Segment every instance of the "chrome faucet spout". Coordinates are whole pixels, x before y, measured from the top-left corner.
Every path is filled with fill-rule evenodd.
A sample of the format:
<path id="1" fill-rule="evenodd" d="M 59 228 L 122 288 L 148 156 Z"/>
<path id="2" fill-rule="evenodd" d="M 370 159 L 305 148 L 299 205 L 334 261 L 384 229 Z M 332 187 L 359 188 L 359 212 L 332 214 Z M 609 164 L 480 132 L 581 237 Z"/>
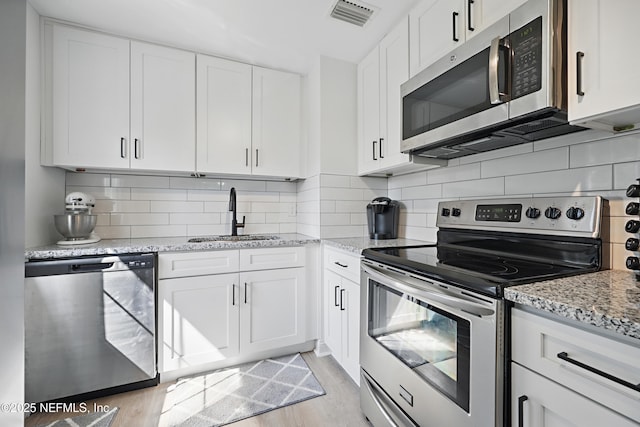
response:
<path id="1" fill-rule="evenodd" d="M 232 187 L 230 190 L 229 211 L 233 212 L 232 213 L 231 228 L 231 236 L 237 236 L 237 228 L 244 228 L 245 224 L 245 215 L 241 223 L 238 223 L 237 218 L 237 209 L 236 192 L 235 188 Z"/>

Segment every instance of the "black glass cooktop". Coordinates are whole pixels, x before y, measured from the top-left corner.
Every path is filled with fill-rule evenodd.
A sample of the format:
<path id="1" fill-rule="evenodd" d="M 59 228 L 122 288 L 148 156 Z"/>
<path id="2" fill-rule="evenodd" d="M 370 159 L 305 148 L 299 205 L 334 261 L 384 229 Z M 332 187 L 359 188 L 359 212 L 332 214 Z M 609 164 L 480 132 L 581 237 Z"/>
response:
<path id="1" fill-rule="evenodd" d="M 514 257 L 504 253 L 458 246 L 438 245 L 421 246 L 366 249 L 363 253 L 366 258 L 418 274 L 494 297 L 501 297 L 504 287 L 583 273 L 597 270 L 600 265 L 576 263 L 569 259 L 555 259 L 551 253 L 548 259 L 521 256 Z"/>

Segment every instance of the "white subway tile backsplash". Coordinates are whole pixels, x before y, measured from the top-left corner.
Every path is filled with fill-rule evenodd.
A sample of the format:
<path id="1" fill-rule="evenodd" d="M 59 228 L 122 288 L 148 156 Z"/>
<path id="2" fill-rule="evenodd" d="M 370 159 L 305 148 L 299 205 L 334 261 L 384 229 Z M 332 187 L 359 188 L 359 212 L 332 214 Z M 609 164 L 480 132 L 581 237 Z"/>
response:
<path id="1" fill-rule="evenodd" d="M 423 213 L 401 213 L 400 220 L 400 224 L 405 225 L 408 227 L 427 227 L 427 214 Z"/>
<path id="2" fill-rule="evenodd" d="M 111 175 L 107 174 L 80 173 L 66 172 L 65 182 L 66 186 L 79 186 L 102 187 L 111 187 Z"/>
<path id="3" fill-rule="evenodd" d="M 151 212 L 167 212 L 172 213 L 176 212 L 189 213 L 193 213 L 204 212 L 204 202 L 177 201 L 150 200 L 150 208 Z"/>
<path id="4" fill-rule="evenodd" d="M 148 201 L 113 200 L 96 200 L 96 205 L 93 211 L 98 213 L 115 212 L 120 213 L 127 212 L 150 212 L 150 202 Z"/>
<path id="5" fill-rule="evenodd" d="M 229 192 L 231 188 L 235 188 L 237 192 L 247 191 L 254 192 L 262 192 L 266 191 L 266 181 L 250 180 L 231 180 L 221 179 L 221 190 L 224 191 Z"/>
<path id="6" fill-rule="evenodd" d="M 331 238 L 354 237 L 362 237 L 366 235 L 366 227 L 358 225 L 344 225 L 340 226 L 322 226 L 321 231 L 321 238 Z"/>
<path id="7" fill-rule="evenodd" d="M 280 203 L 274 202 L 273 203 L 267 202 L 252 202 L 251 205 L 251 212 L 280 212 Z"/>
<path id="8" fill-rule="evenodd" d="M 443 199 L 428 199 L 412 200 L 412 207 L 407 206 L 408 209 L 412 209 L 413 212 L 437 213 L 438 202 Z M 403 204 L 407 204 L 407 200 L 403 200 Z"/>
<path id="9" fill-rule="evenodd" d="M 405 227 L 400 233 L 399 232 L 400 236 L 405 238 L 410 239 L 422 240 L 430 242 L 435 242 L 437 239 L 437 229 L 417 227 Z"/>
<path id="10" fill-rule="evenodd" d="M 190 189 L 192 190 L 187 190 L 187 200 L 192 201 L 218 202 L 224 202 L 228 204 L 229 200 L 229 193 L 227 192 L 218 191 L 198 190 Z"/>
<path id="11" fill-rule="evenodd" d="M 150 225 L 148 226 L 131 226 L 131 238 L 141 238 L 164 237 L 176 237 L 187 236 L 187 225 Z"/>
<path id="12" fill-rule="evenodd" d="M 458 166 L 435 169 L 427 171 L 427 184 L 450 183 L 460 181 L 466 181 L 480 178 L 480 163 L 476 163 L 472 164 Z"/>
<path id="13" fill-rule="evenodd" d="M 188 177 L 170 177 L 170 188 L 176 189 L 195 190 L 221 190 L 221 183 L 219 179 L 215 179 Z"/>
<path id="14" fill-rule="evenodd" d="M 322 174 L 320 178 L 320 187 L 331 187 L 346 188 L 350 188 L 350 176 L 340 175 Z"/>
<path id="15" fill-rule="evenodd" d="M 371 201 L 372 200 L 379 197 L 386 197 L 387 195 L 387 191 L 385 190 L 373 189 L 363 189 L 363 195 L 362 193 L 363 200 Z"/>
<path id="16" fill-rule="evenodd" d="M 496 177 L 498 178 L 477 179 L 472 181 L 451 182 L 442 185 L 442 195 L 444 198 L 459 197 L 477 197 L 499 195 L 504 194 L 505 182 L 505 177 Z"/>
<path id="17" fill-rule="evenodd" d="M 319 206 L 319 212 L 322 213 L 332 213 L 337 211 L 336 209 L 337 203 L 355 203 L 360 204 L 361 202 L 360 201 L 354 202 L 345 202 L 343 201 L 337 202 L 333 200 L 321 200 Z M 346 211 L 350 211 L 348 208 Z"/>
<path id="18" fill-rule="evenodd" d="M 231 228 L 229 224 L 190 224 L 186 226 L 187 228 L 187 232 L 186 236 L 191 237 L 203 236 L 222 235 L 227 235 L 231 233 Z"/>
<path id="19" fill-rule="evenodd" d="M 357 188 L 377 190 L 382 190 L 387 191 L 388 186 L 387 183 L 387 178 L 377 177 L 355 177 L 351 176 L 350 179 L 350 188 Z"/>
<path id="20" fill-rule="evenodd" d="M 96 226 L 94 232 L 102 239 L 117 239 L 122 238 L 127 239 L 131 238 L 131 227 L 127 226 Z"/>
<path id="21" fill-rule="evenodd" d="M 217 212 L 211 212 L 207 213 L 169 213 L 169 223 L 175 225 L 179 224 L 194 225 L 220 224 L 220 220 L 221 214 Z"/>
<path id="22" fill-rule="evenodd" d="M 495 159 L 533 152 L 533 143 L 526 143 L 491 151 L 459 158 L 459 164 L 462 165 Z M 449 166 L 454 166 L 450 161 Z"/>
<path id="23" fill-rule="evenodd" d="M 302 233 L 301 231 L 297 231 L 297 226 L 295 222 L 291 222 L 293 223 L 280 223 L 279 226 L 279 233 L 296 233 L 298 232 L 303 234 L 307 234 L 308 233 Z M 308 234 L 308 235 L 312 236 L 316 236 L 318 234 Z"/>
<path id="24" fill-rule="evenodd" d="M 346 225 L 351 224 L 351 213 L 335 213 L 331 214 L 329 213 L 321 214 L 321 226 L 333 226 Z"/>
<path id="25" fill-rule="evenodd" d="M 588 129 L 552 138 L 535 141 L 533 144 L 534 151 L 550 149 L 566 146 L 602 139 L 607 139 L 612 137 L 611 133 L 603 131 Z"/>
<path id="26" fill-rule="evenodd" d="M 363 190 L 359 189 L 339 188 L 321 188 L 320 193 L 320 200 L 363 200 Z"/>
<path id="27" fill-rule="evenodd" d="M 177 201 L 187 201 L 187 190 L 172 190 L 168 189 L 146 188 L 131 188 L 130 191 L 132 200 L 154 200 Z"/>
<path id="28" fill-rule="evenodd" d="M 150 188 L 170 188 L 170 177 L 152 176 L 128 175 L 111 175 L 111 187 Z"/>
<path id="29" fill-rule="evenodd" d="M 297 190 L 297 182 L 290 182 L 270 181 L 266 181 L 266 192 L 292 193 L 294 197 Z"/>
<path id="30" fill-rule="evenodd" d="M 366 213 L 351 213 L 350 216 L 350 224 L 355 225 L 367 225 L 367 218 Z"/>
<path id="31" fill-rule="evenodd" d="M 86 193 L 92 196 L 97 200 L 100 199 L 127 200 L 131 199 L 131 188 L 98 187 L 80 186 L 71 186 L 67 185 L 66 189 L 66 193 L 75 192 L 81 192 Z"/>
<path id="32" fill-rule="evenodd" d="M 615 138 L 573 145 L 570 147 L 571 153 L 571 160 L 570 167 L 574 168 L 634 161 L 640 160 L 640 136 L 636 135 L 629 135 L 627 136 L 620 136 Z"/>
<path id="33" fill-rule="evenodd" d="M 505 194 L 568 192 L 576 194 L 586 191 L 601 190 L 608 190 L 612 189 L 612 165 L 601 166 L 546 172 L 509 176 L 505 177 Z"/>
<path id="34" fill-rule="evenodd" d="M 441 184 L 436 184 L 432 185 L 427 185 L 414 187 L 410 187 L 402 189 L 401 198 L 403 200 L 410 199 L 414 200 L 421 199 L 427 199 L 438 198 L 442 197 L 442 188 L 443 188 Z"/>
<path id="35" fill-rule="evenodd" d="M 354 213 L 361 212 L 366 212 L 366 207 L 370 202 L 372 200 L 340 201 L 341 200 L 333 202 L 335 207 L 335 212 L 343 213 L 348 212 Z"/>
<path id="36" fill-rule="evenodd" d="M 425 171 L 410 174 L 395 176 L 388 178 L 388 189 L 402 189 L 408 187 L 426 185 L 427 183 L 427 172 Z"/>
<path id="37" fill-rule="evenodd" d="M 491 160 L 481 162 L 481 174 L 482 178 L 495 177 L 554 170 L 567 169 L 569 162 L 569 147 L 560 148 L 534 152 Z"/>
<path id="38" fill-rule="evenodd" d="M 629 185 L 633 184 L 637 184 L 640 177 L 640 162 L 630 162 L 626 163 L 614 164 L 614 189 L 626 189 Z"/>
<path id="39" fill-rule="evenodd" d="M 116 226 L 147 225 L 165 225 L 169 224 L 169 214 L 165 213 L 112 213 L 110 217 L 110 224 Z"/>

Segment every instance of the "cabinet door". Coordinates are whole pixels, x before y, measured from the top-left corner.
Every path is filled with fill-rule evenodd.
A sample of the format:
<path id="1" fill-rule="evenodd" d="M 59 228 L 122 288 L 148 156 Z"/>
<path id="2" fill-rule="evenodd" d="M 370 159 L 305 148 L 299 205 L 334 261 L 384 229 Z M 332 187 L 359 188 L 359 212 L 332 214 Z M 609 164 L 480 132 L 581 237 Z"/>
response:
<path id="1" fill-rule="evenodd" d="M 240 348 L 243 353 L 252 353 L 300 343 L 304 342 L 305 330 L 303 307 L 305 299 L 304 268 L 285 269 L 240 273 L 241 292 Z"/>
<path id="2" fill-rule="evenodd" d="M 59 166 L 92 167 L 121 169 L 129 167 L 129 41 L 118 38 L 56 25 L 52 31 L 52 98 L 51 102 L 52 118 L 53 164 Z"/>
<path id="3" fill-rule="evenodd" d="M 626 418 L 583 396 L 517 364 L 512 363 L 512 395 L 511 399 L 512 417 L 511 426 L 534 427 L 566 427 L 607 426 L 626 427 L 637 426 L 637 424 Z M 524 422 L 519 425 L 518 418 L 521 413 Z"/>
<path id="4" fill-rule="evenodd" d="M 357 284 L 343 278 L 340 300 L 340 308 L 342 315 L 342 359 L 341 363 L 345 370 L 358 385 L 359 383 L 360 374 L 359 355 L 360 333 L 360 288 Z"/>
<path id="5" fill-rule="evenodd" d="M 145 170 L 172 171 L 195 171 L 195 55 L 189 52 L 143 43 L 131 42 L 131 168 Z"/>
<path id="6" fill-rule="evenodd" d="M 359 161 L 358 168 L 359 174 L 365 174 L 380 168 L 380 148 L 379 144 L 380 134 L 380 71 L 379 48 L 377 47 L 357 66 L 357 70 L 358 121 L 359 147 L 358 154 Z"/>
<path id="7" fill-rule="evenodd" d="M 569 96 L 568 117 L 571 122 L 580 123 L 606 113 L 640 104 L 640 81 L 637 77 L 637 71 L 640 67 L 640 56 L 632 54 L 636 38 L 634 32 L 640 12 L 640 2 L 633 0 L 606 1 L 602 0 L 570 0 L 568 10 L 568 70 Z M 640 121 L 637 114 L 631 118 L 622 115 L 618 118 L 612 117 L 602 122 L 610 126 L 621 126 Z M 578 80 L 582 84 L 578 88 Z"/>
<path id="8" fill-rule="evenodd" d="M 197 172 L 244 174 L 251 174 L 251 125 L 252 103 L 252 66 L 245 64 L 203 55 L 197 55 Z"/>
<path id="9" fill-rule="evenodd" d="M 252 147 L 251 154 L 252 170 L 254 175 L 290 177 L 299 177 L 301 173 L 301 101 L 301 80 L 299 75 L 285 72 L 253 67 L 253 98 Z"/>
<path id="10" fill-rule="evenodd" d="M 216 275 L 160 280 L 158 288 L 159 324 L 159 339 L 160 371 L 163 372 L 221 360 L 238 355 L 239 351 L 239 299 L 238 274 L 223 274 Z"/>
<path id="11" fill-rule="evenodd" d="M 402 138 L 402 104 L 400 86 L 409 79 L 409 32 L 408 19 L 403 19 L 397 27 L 383 39 L 379 46 L 380 60 L 380 133 L 381 137 L 379 151 L 383 167 L 389 167 L 409 161 L 409 155 L 400 152 L 400 146 Z"/>
<path id="12" fill-rule="evenodd" d="M 410 72 L 412 77 L 426 67 L 465 41 L 465 31 L 466 25 L 465 10 L 466 0 L 424 0 L 409 13 L 410 25 Z"/>
<path id="13" fill-rule="evenodd" d="M 324 296 L 325 306 L 323 311 L 325 316 L 324 329 L 324 338 L 325 342 L 330 349 L 335 359 L 340 363 L 342 358 L 342 316 L 340 310 L 340 291 L 342 287 L 342 280 L 340 276 L 330 270 L 324 269 Z"/>
<path id="14" fill-rule="evenodd" d="M 465 31 L 467 40 L 478 34 L 485 28 L 496 22 L 507 15 L 518 7 L 526 2 L 526 0 L 465 0 Z"/>

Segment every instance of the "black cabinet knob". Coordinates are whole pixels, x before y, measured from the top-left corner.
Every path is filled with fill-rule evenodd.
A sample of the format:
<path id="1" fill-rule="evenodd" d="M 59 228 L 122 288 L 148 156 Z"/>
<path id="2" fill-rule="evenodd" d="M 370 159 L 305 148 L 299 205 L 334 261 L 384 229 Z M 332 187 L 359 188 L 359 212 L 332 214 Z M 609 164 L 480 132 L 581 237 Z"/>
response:
<path id="1" fill-rule="evenodd" d="M 457 217 L 461 215 L 461 210 L 458 208 L 452 208 L 451 215 L 455 217 Z"/>
<path id="2" fill-rule="evenodd" d="M 626 195 L 629 197 L 640 197 L 640 185 L 638 184 L 633 184 L 629 186 L 626 191 Z"/>
<path id="3" fill-rule="evenodd" d="M 625 225 L 625 231 L 631 233 L 637 233 L 640 229 L 640 221 L 634 220 L 629 220 Z"/>
<path id="4" fill-rule="evenodd" d="M 584 210 L 578 207 L 571 207 L 566 211 L 566 216 L 570 219 L 575 220 L 579 220 L 583 218 L 585 213 Z"/>
<path id="5" fill-rule="evenodd" d="M 526 211 L 525 214 L 527 218 L 529 218 L 534 219 L 539 217 L 541 213 L 539 209 L 533 207 L 529 207 Z"/>
<path id="6" fill-rule="evenodd" d="M 545 211 L 545 217 L 551 219 L 556 219 L 560 218 L 562 213 L 560 209 L 553 207 L 548 207 Z"/>
<path id="7" fill-rule="evenodd" d="M 629 251 L 637 251 L 640 246 L 640 240 L 636 238 L 628 238 L 625 243 L 625 249 Z"/>
<path id="8" fill-rule="evenodd" d="M 625 209 L 625 213 L 628 215 L 638 215 L 640 212 L 640 204 L 637 202 L 631 202 L 629 203 L 628 203 Z"/>
<path id="9" fill-rule="evenodd" d="M 639 257 L 631 256 L 626 258 L 626 267 L 631 270 L 640 270 L 640 261 Z"/>

